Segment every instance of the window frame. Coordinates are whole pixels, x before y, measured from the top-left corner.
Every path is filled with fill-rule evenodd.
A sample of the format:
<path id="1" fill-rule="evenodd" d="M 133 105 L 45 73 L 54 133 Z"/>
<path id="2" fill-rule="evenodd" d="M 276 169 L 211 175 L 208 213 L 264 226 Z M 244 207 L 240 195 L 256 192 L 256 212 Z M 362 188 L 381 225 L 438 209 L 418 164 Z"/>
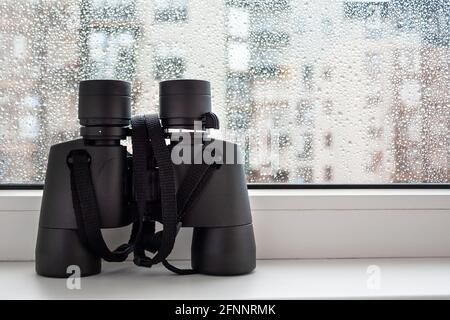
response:
<path id="1" fill-rule="evenodd" d="M 378 189 L 431 189 L 450 189 L 450 183 L 396 183 L 374 184 L 342 184 L 328 183 L 330 184 L 316 183 L 294 184 L 288 183 L 248 183 L 247 186 L 248 190 L 257 189 L 290 189 L 288 190 L 297 189 L 301 190 L 308 189 Z M 0 183 L 0 190 L 43 190 L 45 184 L 4 184 Z"/>

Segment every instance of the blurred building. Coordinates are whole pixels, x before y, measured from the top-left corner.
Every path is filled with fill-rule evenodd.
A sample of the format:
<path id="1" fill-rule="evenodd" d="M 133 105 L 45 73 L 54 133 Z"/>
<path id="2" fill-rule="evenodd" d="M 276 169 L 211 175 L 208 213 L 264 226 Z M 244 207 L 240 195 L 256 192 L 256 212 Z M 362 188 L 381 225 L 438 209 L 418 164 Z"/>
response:
<path id="1" fill-rule="evenodd" d="M 73 107 L 77 103 L 70 87 L 76 86 L 79 62 L 78 55 L 78 32 L 77 18 L 80 10 L 70 1 L 46 1 L 39 3 L 32 1 L 18 5 L 16 1 L 6 0 L 0 4 L 0 12 L 4 13 L 0 22 L 0 46 L 3 50 L 0 56 L 0 134 L 3 142 L 0 149 L 2 166 L 0 173 L 2 182 L 31 183 L 42 182 L 49 142 L 61 139 L 71 134 L 70 125 Z"/>
<path id="2" fill-rule="evenodd" d="M 439 0 L 433 2 L 418 0 L 412 1 L 393 1 L 392 6 L 396 15 L 392 16 L 392 22 L 399 33 L 404 34 L 410 33 L 417 34 L 420 39 L 420 47 L 396 52 L 395 71 L 395 98 L 392 112 L 395 120 L 393 125 L 394 163 L 395 167 L 392 180 L 396 182 L 429 182 L 440 183 L 450 181 L 450 44 L 450 2 Z"/>
<path id="3" fill-rule="evenodd" d="M 229 136 L 250 151 L 247 166 L 250 181 L 261 182 L 326 183 L 435 182 L 448 181 L 450 141 L 448 137 L 450 109 L 448 101 L 449 86 L 448 75 L 448 4 L 441 2 L 431 6 L 422 0 L 412 3 L 397 1 L 228 1 L 230 21 L 239 26 L 229 42 L 228 126 L 231 130 Z"/>

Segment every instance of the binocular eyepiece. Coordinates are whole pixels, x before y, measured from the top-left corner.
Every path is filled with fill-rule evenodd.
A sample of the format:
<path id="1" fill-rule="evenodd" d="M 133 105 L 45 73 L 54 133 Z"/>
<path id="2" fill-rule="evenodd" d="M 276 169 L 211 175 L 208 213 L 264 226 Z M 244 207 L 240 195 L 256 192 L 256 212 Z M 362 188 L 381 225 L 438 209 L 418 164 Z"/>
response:
<path id="1" fill-rule="evenodd" d="M 128 126 L 131 118 L 131 85 L 129 82 L 113 80 L 88 80 L 80 82 L 79 93 L 79 100 L 78 117 L 82 126 L 91 127 L 97 126 L 102 127 Z"/>
<path id="2" fill-rule="evenodd" d="M 160 82 L 159 87 L 160 107 L 159 114 L 163 127 L 168 128 L 193 129 L 195 121 L 203 121 L 203 129 L 209 126 L 205 122 L 207 115 L 211 114 L 211 91 L 209 82 L 202 80 L 171 80 Z"/>
<path id="3" fill-rule="evenodd" d="M 96 140 L 118 140 L 126 138 L 131 117 L 131 84 L 125 81 L 113 80 L 89 80 L 80 82 L 78 116 L 81 126 L 80 133 L 85 139 Z M 208 127 L 218 128 L 218 124 L 210 125 L 206 124 L 205 115 L 211 115 L 211 91 L 209 82 L 202 80 L 186 80 L 171 80 L 160 82 L 159 86 L 160 106 L 159 115 L 164 128 L 193 129 L 195 121 L 202 121 L 203 128 Z"/>
<path id="4" fill-rule="evenodd" d="M 78 117 L 81 125 L 80 134 L 83 138 L 90 140 L 102 140 L 104 141 L 125 139 L 128 134 L 127 126 L 128 128 L 131 118 L 131 84 L 125 81 L 109 80 L 90 80 L 80 82 L 79 93 L 79 100 Z"/>

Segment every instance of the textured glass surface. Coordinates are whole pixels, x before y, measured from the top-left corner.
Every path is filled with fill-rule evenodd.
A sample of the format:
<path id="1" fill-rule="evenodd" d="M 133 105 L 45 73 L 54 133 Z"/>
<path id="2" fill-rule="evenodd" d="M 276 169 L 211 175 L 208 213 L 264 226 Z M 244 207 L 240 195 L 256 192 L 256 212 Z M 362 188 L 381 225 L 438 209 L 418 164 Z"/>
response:
<path id="1" fill-rule="evenodd" d="M 77 83 L 84 79 L 121 79 L 133 82 L 133 112 L 148 113 L 157 111 L 158 81 L 177 78 L 199 78 L 212 81 L 214 110 L 221 119 L 220 136 L 238 143 L 245 152 L 245 167 L 249 182 L 278 183 L 442 183 L 450 181 L 450 33 L 450 0 L 341 1 L 335 0 L 239 0 L 217 1 L 185 0 L 2 0 L 0 4 L 0 183 L 40 183 L 44 180 L 49 145 L 78 136 L 77 107 Z"/>

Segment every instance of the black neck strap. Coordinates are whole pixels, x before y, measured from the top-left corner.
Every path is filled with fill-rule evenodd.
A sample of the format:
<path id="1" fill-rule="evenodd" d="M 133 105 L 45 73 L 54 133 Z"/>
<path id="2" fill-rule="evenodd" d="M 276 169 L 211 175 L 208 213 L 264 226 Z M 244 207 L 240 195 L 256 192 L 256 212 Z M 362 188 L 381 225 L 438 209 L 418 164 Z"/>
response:
<path id="1" fill-rule="evenodd" d="M 103 238 L 100 227 L 101 227 L 99 210 L 90 170 L 91 159 L 87 151 L 83 150 L 73 150 L 69 155 L 68 160 L 68 164 L 71 172 L 70 177 L 73 207 L 75 214 L 78 232 L 81 240 L 93 253 L 107 261 L 114 262 L 119 262 L 124 261 L 133 250 L 133 232 L 129 243 L 121 245 L 114 251 L 110 251 Z"/>
<path id="2" fill-rule="evenodd" d="M 132 121 L 133 135 L 132 133 L 133 155 L 133 173 L 135 180 L 135 192 L 139 218 L 142 223 L 137 234 L 135 256 L 134 261 L 136 265 L 150 267 L 165 260 L 172 251 L 177 233 L 177 204 L 176 191 L 174 177 L 174 171 L 170 156 L 170 151 L 166 144 L 164 132 L 160 124 L 158 116 L 156 115 L 150 115 L 134 117 Z M 145 248 L 139 247 L 140 240 L 144 238 L 143 227 L 144 221 L 147 214 L 146 209 L 147 207 L 146 198 L 149 181 L 145 181 L 147 174 L 147 166 L 149 159 L 147 155 L 147 150 L 149 141 L 159 172 L 160 193 L 161 197 L 162 223 L 163 227 L 160 245 L 155 255 L 151 258 L 145 255 Z M 149 235 L 148 229 L 145 236 Z"/>

